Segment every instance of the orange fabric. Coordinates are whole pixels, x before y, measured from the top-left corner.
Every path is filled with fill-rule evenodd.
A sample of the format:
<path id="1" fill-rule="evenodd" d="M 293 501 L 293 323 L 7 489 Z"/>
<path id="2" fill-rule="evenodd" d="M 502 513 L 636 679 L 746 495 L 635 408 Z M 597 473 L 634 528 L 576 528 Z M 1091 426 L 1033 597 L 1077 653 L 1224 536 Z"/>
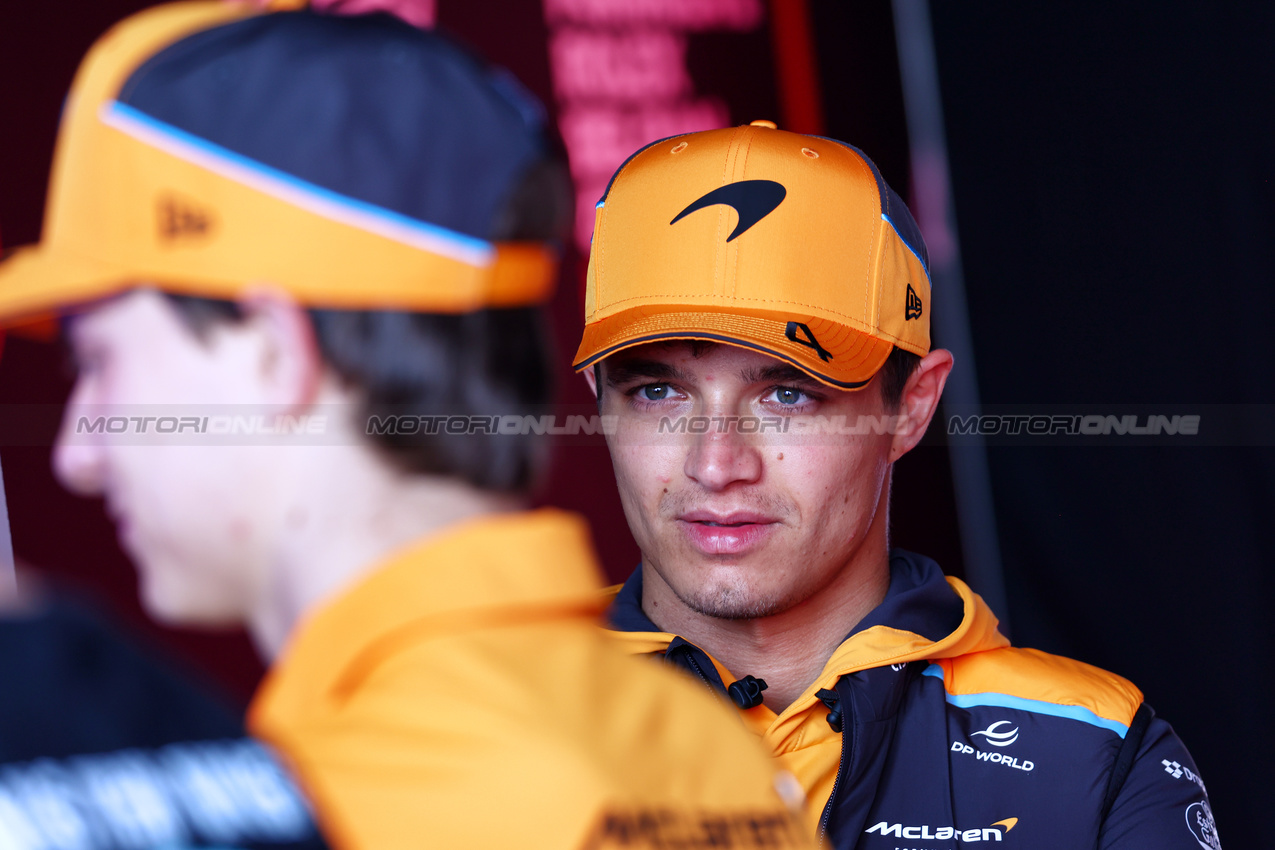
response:
<path id="1" fill-rule="evenodd" d="M 280 751 L 313 801 L 324 833 L 337 848 L 456 847 L 656 847 L 687 839 L 713 822 L 746 847 L 805 847 L 806 838 L 774 790 L 774 766 L 730 718 L 729 710 L 682 676 L 618 652 L 596 629 L 598 573 L 581 519 L 545 509 L 534 513 L 495 516 L 464 524 L 402 551 L 305 619 L 265 681 L 250 711 L 250 729 Z M 768 838 L 748 837 L 748 822 L 770 823 Z"/>
<path id="2" fill-rule="evenodd" d="M 1133 684 L 1104 670 L 1068 658 L 1052 655 L 1032 649 L 1015 648 L 1000 653 L 978 653 L 958 659 L 944 659 L 937 662 L 943 669 L 947 693 L 960 695 L 992 692 L 1061 705 L 1085 708 L 1101 718 L 1129 725 L 1144 695 Z"/>

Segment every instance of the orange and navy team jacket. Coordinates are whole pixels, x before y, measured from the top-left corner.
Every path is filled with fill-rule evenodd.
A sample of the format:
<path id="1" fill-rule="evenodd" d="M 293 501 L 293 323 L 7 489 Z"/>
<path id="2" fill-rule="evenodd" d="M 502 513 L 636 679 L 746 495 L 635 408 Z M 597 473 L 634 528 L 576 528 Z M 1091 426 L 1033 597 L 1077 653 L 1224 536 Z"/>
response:
<path id="1" fill-rule="evenodd" d="M 743 709 L 744 722 L 803 786 L 809 802 L 807 818 L 830 847 L 869 850 L 960 850 L 991 844 L 1010 850 L 1147 850 L 1216 850 L 1220 847 L 1205 787 L 1189 755 L 1168 724 L 1154 715 L 1134 685 L 1111 673 L 1065 658 L 1009 646 L 988 606 L 961 581 L 945 577 L 931 559 L 896 550 L 890 559 L 891 581 L 886 599 L 853 630 L 833 654 L 816 682 L 778 716 L 763 704 Z M 725 696 L 748 671 L 729 671 L 693 644 L 657 628 L 641 610 L 641 567 L 616 595 L 609 613 L 612 634 L 635 654 L 658 654 Z M 738 686 L 730 698 L 745 705 L 750 701 Z"/>
<path id="2" fill-rule="evenodd" d="M 723 705 L 682 676 L 624 654 L 600 632 L 600 579 L 583 520 L 556 510 L 491 516 L 457 525 L 401 551 L 301 621 L 249 710 L 249 727 L 281 754 L 310 800 L 324 835 L 336 848 L 534 848 L 807 847 L 814 843 L 776 789 L 776 766 Z"/>

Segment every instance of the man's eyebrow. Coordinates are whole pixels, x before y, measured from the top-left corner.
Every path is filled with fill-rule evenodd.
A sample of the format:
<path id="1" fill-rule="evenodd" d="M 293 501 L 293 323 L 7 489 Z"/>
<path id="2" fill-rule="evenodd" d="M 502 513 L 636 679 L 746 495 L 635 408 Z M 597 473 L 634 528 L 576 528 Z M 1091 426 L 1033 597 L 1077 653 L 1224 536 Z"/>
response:
<path id="1" fill-rule="evenodd" d="M 765 367 L 757 367 L 745 370 L 741 374 L 741 379 L 746 383 L 772 383 L 803 386 L 816 386 L 820 383 L 803 371 L 791 365 L 780 363 L 776 363 Z"/>
<path id="2" fill-rule="evenodd" d="M 606 384 L 616 387 L 640 380 L 651 380 L 677 382 L 684 382 L 685 376 L 683 372 L 670 364 L 655 360 L 634 358 L 621 360 L 617 363 L 607 363 L 604 368 Z"/>

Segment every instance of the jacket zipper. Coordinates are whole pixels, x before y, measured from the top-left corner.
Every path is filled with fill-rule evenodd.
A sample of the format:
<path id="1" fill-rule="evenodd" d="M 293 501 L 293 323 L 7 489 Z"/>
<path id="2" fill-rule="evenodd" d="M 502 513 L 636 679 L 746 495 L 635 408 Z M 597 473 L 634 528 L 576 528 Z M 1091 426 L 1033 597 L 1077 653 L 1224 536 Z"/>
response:
<path id="1" fill-rule="evenodd" d="M 849 727 L 840 695 L 837 691 L 831 690 L 835 696 L 824 701 L 826 706 L 830 702 L 830 713 L 841 707 L 841 732 L 843 740 L 833 787 L 821 816 L 818 832 L 818 837 L 821 843 L 827 838 L 827 830 L 836 797 L 839 787 L 840 779 L 845 762 L 848 743 Z"/>
<path id="2" fill-rule="evenodd" d="M 707 686 L 712 690 L 712 685 L 709 679 L 696 660 L 692 651 L 686 650 L 685 655 L 688 664 L 704 683 Z"/>

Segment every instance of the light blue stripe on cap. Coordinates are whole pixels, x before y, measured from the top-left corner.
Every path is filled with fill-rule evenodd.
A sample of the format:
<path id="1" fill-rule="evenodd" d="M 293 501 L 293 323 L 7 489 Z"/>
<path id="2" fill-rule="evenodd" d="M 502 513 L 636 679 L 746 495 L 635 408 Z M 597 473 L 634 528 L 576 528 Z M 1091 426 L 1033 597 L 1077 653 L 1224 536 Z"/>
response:
<path id="1" fill-rule="evenodd" d="M 126 104 L 112 100 L 103 106 L 101 120 L 108 125 L 140 141 L 235 181 L 321 216 L 347 224 L 426 251 L 448 257 L 476 267 L 487 267 L 495 260 L 495 248 L 490 242 L 410 217 L 394 211 L 332 191 L 261 163 L 154 118 Z"/>
<path id="2" fill-rule="evenodd" d="M 1122 739 L 1127 735 L 1128 725 L 1101 717 L 1082 707 L 1058 704 L 992 692 L 973 694 L 955 695 L 945 691 L 946 702 L 964 708 L 980 706 L 995 706 L 1072 719 L 1115 732 Z M 942 668 L 931 663 L 922 674 L 944 680 Z"/>

